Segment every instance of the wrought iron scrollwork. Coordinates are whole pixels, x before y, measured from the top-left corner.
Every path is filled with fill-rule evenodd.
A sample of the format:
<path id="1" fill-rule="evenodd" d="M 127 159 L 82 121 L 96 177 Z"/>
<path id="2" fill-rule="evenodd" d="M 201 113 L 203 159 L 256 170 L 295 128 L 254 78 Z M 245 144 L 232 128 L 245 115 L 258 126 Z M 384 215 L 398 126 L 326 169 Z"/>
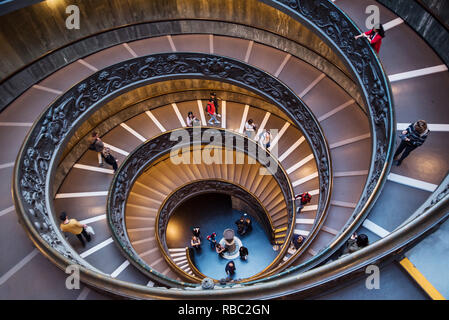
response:
<path id="1" fill-rule="evenodd" d="M 129 89 L 147 83 L 169 78 L 202 77 L 230 82 L 254 91 L 269 99 L 286 112 L 303 132 L 310 143 L 316 159 L 320 159 L 318 166 L 321 189 L 324 193 L 320 194 L 320 208 L 324 208 L 324 203 L 329 197 L 326 186 L 329 180 L 330 162 L 327 146 L 319 124 L 305 105 L 295 94 L 279 81 L 263 71 L 230 58 L 198 53 L 173 53 L 169 54 L 159 54 L 132 59 L 106 68 L 89 77 L 65 93 L 52 104 L 35 123 L 19 154 L 15 175 L 14 197 L 26 215 L 27 224 L 39 233 L 43 240 L 61 254 L 75 262 L 82 264 L 83 260 L 66 244 L 52 218 L 54 214 L 50 212 L 52 207 L 51 182 L 48 178 L 54 171 L 53 167 L 70 136 L 88 116 L 108 100 Z M 116 188 L 127 188 L 126 182 L 129 177 L 123 170 L 116 178 L 124 183 Z M 168 146 L 168 142 L 160 142 L 151 146 L 155 150 L 165 150 Z M 135 168 L 142 164 L 137 156 L 130 165 Z M 115 192 L 118 201 L 124 189 Z M 111 214 L 117 215 L 118 211 Z"/>

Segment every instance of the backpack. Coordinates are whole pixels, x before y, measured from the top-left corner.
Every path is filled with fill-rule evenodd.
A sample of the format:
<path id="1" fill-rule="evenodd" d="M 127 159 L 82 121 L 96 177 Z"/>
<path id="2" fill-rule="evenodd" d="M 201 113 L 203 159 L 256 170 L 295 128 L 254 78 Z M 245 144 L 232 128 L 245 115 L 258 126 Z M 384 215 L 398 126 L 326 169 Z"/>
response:
<path id="1" fill-rule="evenodd" d="M 209 113 L 208 107 L 211 106 L 212 106 L 213 102 L 211 102 L 209 101 L 206 106 L 205 110 L 206 114 L 210 114 Z"/>
<path id="2" fill-rule="evenodd" d="M 301 200 L 301 204 L 306 204 L 310 202 L 312 198 L 308 192 L 305 192 L 296 197 L 299 198 Z"/>

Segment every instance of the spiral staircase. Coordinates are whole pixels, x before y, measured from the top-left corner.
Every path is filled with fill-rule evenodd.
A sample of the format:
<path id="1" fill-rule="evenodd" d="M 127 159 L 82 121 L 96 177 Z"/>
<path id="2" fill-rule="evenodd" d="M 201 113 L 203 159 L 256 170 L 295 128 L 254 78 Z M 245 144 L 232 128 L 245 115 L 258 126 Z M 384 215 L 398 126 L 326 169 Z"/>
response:
<path id="1" fill-rule="evenodd" d="M 112 28 L 73 39 L 36 60 L 25 63 L 23 69 L 3 75 L 2 89 L 13 93 L 15 99 L 3 100 L 4 109 L 0 114 L 0 174 L 1 180 L 0 209 L 1 234 L 0 299 L 103 299 L 107 298 L 244 299 L 298 298 L 351 299 L 364 283 L 363 275 L 366 265 L 377 263 L 392 282 L 370 298 L 427 299 L 426 294 L 403 271 L 396 261 L 402 259 L 405 252 L 447 218 L 448 125 L 449 117 L 445 105 L 448 97 L 449 77 L 445 63 L 417 33 L 392 11 L 374 1 L 292 1 L 230 1 L 229 8 L 214 1 L 208 6 L 198 0 L 172 14 L 157 11 L 132 24 Z M 279 245 L 278 257 L 262 273 L 238 283 L 224 285 L 220 290 L 201 289 L 202 274 L 198 273 L 185 248 L 165 248 L 158 234 L 160 209 L 176 190 L 194 181 L 225 181 L 237 185 L 257 199 L 271 224 L 273 244 Z M 213 129 L 243 137 L 245 121 L 252 118 L 258 126 L 257 138 L 265 128 L 275 132 L 269 152 L 285 176 L 285 187 L 272 175 L 259 175 L 262 164 L 204 164 L 174 165 L 167 155 L 159 154 L 152 162 L 142 163 L 132 179 L 131 162 L 138 152 L 169 133 L 186 127 L 185 118 L 190 110 L 198 117 L 204 130 L 208 126 L 204 108 L 210 91 L 215 91 L 220 99 L 221 123 Z M 418 119 L 427 119 L 432 132 L 424 145 L 412 153 L 400 167 L 391 166 L 396 131 Z M 380 19 L 388 31 L 378 58 L 366 43 L 352 41 L 350 45 L 362 52 L 358 57 L 345 41 L 365 26 L 365 8 L 372 3 L 380 8 Z M 96 234 L 84 249 L 74 236 L 58 231 L 58 215 L 61 211 L 94 228 Z M 99 167 L 97 154 L 87 148 L 86 139 L 93 131 L 100 132 L 101 138 L 121 165 L 116 174 L 108 167 Z M 335 261 L 335 253 L 354 231 L 369 235 L 370 247 Z M 81 265 L 81 290 L 67 290 L 64 269 L 69 264 Z M 50 64 L 39 80 L 19 84 L 17 92 L 9 90 L 24 72 L 37 73 L 46 63 Z M 258 13 L 274 16 L 291 28 L 262 27 L 256 18 Z M 293 195 L 309 191 L 313 201 L 297 213 Z M 98 40 L 108 32 L 122 35 L 109 42 L 84 52 L 86 43 Z M 288 246 L 294 233 L 302 235 L 307 239 L 297 251 Z M 256 81 L 234 77 L 226 66 L 244 71 Z M 138 37 L 126 39 L 124 28 L 142 28 Z M 47 5 L 40 3 L 1 17 L 10 22 L 19 12 Z M 80 52 L 67 60 L 63 50 L 78 46 Z M 49 144 L 56 149 L 36 156 L 30 148 L 46 150 Z M 75 99 L 79 116 L 66 113 Z M 105 79 L 111 82 L 94 93 L 90 90 Z M 233 160 L 238 154 L 247 160 L 251 157 L 242 150 L 233 150 Z M 129 83 L 125 89 L 118 85 L 117 74 Z M 164 66 L 183 65 L 175 73 Z M 193 72 L 193 61 L 205 69 Z M 240 16 L 254 8 L 254 15 Z M 138 83 L 136 74 L 145 76 Z M 154 9 L 163 2 L 155 0 Z M 135 65 L 144 67 L 135 73 Z M 66 60 L 55 60 L 58 54 Z M 258 142 L 245 138 L 248 144 Z"/>

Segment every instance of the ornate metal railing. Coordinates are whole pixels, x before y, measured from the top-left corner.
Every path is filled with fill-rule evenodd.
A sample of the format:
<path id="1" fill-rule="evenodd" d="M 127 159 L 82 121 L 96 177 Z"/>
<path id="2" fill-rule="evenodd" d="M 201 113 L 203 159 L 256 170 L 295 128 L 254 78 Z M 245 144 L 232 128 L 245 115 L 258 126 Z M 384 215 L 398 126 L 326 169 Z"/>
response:
<path id="1" fill-rule="evenodd" d="M 51 181 L 63 147 L 70 135 L 100 105 L 121 93 L 134 87 L 157 80 L 181 77 L 204 77 L 233 83 L 242 86 L 267 98 L 282 109 L 303 132 L 310 143 L 318 164 L 320 187 L 319 211 L 329 203 L 329 190 L 326 186 L 332 183 L 329 152 L 322 138 L 322 129 L 307 108 L 292 92 L 276 79 L 257 69 L 231 59 L 203 54 L 177 53 L 137 58 L 111 66 L 91 76 L 64 94 L 51 105 L 34 124 L 20 150 L 14 171 L 13 192 L 16 207 L 26 230 L 38 248 L 58 266 L 64 269 L 69 263 L 81 264 L 81 279 L 92 285 L 110 291 L 123 289 L 122 294 L 126 296 L 157 297 L 183 297 L 183 294 L 169 293 L 162 289 L 130 285 L 110 278 L 101 276 L 69 246 L 59 232 L 54 220 L 52 199 L 53 193 Z M 349 237 L 352 230 L 358 226 L 374 203 L 377 193 L 385 182 L 387 173 L 391 165 L 395 123 L 389 84 L 378 58 L 367 42 L 353 40 L 360 31 L 347 16 L 330 2 L 322 0 L 285 0 L 279 1 L 261 0 L 293 17 L 317 32 L 343 59 L 364 93 L 371 127 L 373 147 L 371 164 L 365 188 L 352 218 L 345 230 L 331 245 L 305 265 L 297 267 L 294 271 L 301 271 L 316 265 Z M 254 287 L 249 286 L 245 288 L 236 288 L 235 294 L 241 289 L 249 294 Z M 257 289 L 263 290 L 268 284 L 272 290 L 274 286 L 270 283 L 257 285 Z M 289 283 L 294 283 L 299 278 L 288 278 Z M 228 291 L 222 290 L 220 296 L 229 295 Z M 283 284 L 284 279 L 275 284 Z"/>
<path id="2" fill-rule="evenodd" d="M 154 276 L 161 277 L 165 280 L 170 281 L 167 277 L 150 267 L 139 255 L 133 247 L 126 231 L 125 215 L 127 199 L 134 183 L 142 173 L 148 169 L 155 161 L 175 150 L 181 150 L 190 154 L 192 147 L 197 148 L 203 145 L 212 146 L 243 152 L 253 159 L 257 160 L 273 177 L 279 185 L 286 203 L 288 222 L 288 234 L 286 238 L 286 242 L 270 266 L 274 265 L 281 259 L 288 247 L 288 243 L 292 235 L 294 225 L 293 221 L 296 209 L 293 199 L 294 193 L 287 174 L 272 155 L 254 141 L 243 136 L 220 128 L 200 127 L 179 129 L 161 134 L 142 144 L 126 157 L 114 177 L 108 193 L 107 210 L 108 221 L 113 236 L 123 254 L 140 270 L 150 277 Z M 173 194 L 176 199 L 166 201 L 161 207 L 156 218 L 156 238 L 164 257 L 171 266 L 181 272 L 169 256 L 165 238 L 165 233 L 170 215 L 180 200 L 186 197 L 185 191 L 192 195 L 198 193 L 198 186 L 205 191 L 214 189 L 223 192 L 235 192 L 235 195 L 253 203 L 254 201 L 244 189 L 237 190 L 235 186 L 227 182 L 207 181 L 203 181 L 199 184 L 190 184 Z M 182 272 L 185 277 L 195 281 L 200 280 Z M 264 210 L 262 204 L 260 209 Z"/>

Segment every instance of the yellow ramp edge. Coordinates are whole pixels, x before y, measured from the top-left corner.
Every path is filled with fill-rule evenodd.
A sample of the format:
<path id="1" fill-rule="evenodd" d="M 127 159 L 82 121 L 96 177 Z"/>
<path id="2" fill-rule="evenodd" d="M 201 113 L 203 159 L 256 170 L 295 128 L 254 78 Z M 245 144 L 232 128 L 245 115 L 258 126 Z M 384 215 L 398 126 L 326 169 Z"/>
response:
<path id="1" fill-rule="evenodd" d="M 429 296 L 431 299 L 436 300 L 446 300 L 444 296 L 428 281 L 425 277 L 412 263 L 408 258 L 405 258 L 400 261 L 401 265 L 418 284 Z"/>

